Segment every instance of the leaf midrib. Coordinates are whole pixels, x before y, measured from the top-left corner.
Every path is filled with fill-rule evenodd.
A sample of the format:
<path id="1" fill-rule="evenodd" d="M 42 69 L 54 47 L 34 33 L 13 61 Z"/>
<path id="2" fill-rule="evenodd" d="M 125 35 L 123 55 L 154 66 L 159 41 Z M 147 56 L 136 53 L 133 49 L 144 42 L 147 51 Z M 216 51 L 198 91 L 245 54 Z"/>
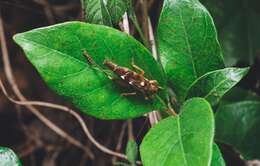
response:
<path id="1" fill-rule="evenodd" d="M 40 44 L 31 40 L 29 40 L 25 38 L 24 37 L 24 36 L 21 38 L 20 39 L 28 42 L 33 44 L 34 45 L 43 47 L 48 49 L 54 52 L 56 52 L 60 53 L 60 54 L 65 56 L 76 61 L 81 64 L 86 65 L 86 62 L 83 61 L 79 59 L 69 55 L 65 53 L 58 50 L 56 50 L 47 46 L 46 46 L 42 44 Z"/>
<path id="2" fill-rule="evenodd" d="M 182 152 L 183 156 L 182 154 L 184 160 L 185 166 L 189 165 L 188 164 L 187 160 L 185 156 L 185 152 L 184 148 L 183 143 L 181 132 L 181 126 L 180 128 L 181 123 L 180 125 L 180 118 L 178 114 L 177 119 L 177 123 L 178 135 L 180 143 L 181 149 L 181 150 L 183 153 Z"/>
<path id="3" fill-rule="evenodd" d="M 193 72 L 196 79 L 198 76 L 195 65 L 193 57 L 193 55 L 190 44 L 187 31 L 185 24 L 183 20 L 183 18 L 182 14 L 181 9 L 178 10 L 180 10 L 179 14 L 181 22 L 182 23 L 185 36 L 185 41 L 188 48 L 189 54 L 190 56 L 193 69 Z M 192 18 L 193 20 L 193 17 Z"/>

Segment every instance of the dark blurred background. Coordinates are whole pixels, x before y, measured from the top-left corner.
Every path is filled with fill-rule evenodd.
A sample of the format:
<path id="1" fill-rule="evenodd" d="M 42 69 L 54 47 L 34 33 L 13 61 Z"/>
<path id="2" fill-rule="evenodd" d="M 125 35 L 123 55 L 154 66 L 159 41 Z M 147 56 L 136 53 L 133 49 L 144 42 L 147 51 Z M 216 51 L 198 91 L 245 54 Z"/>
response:
<path id="1" fill-rule="evenodd" d="M 8 101 L 4 95 L 0 92 L 0 146 L 4 146 L 12 148 L 20 157 L 24 166 L 66 166 L 95 165 L 99 166 L 112 165 L 112 156 L 103 153 L 90 143 L 83 133 L 77 121 L 67 114 L 59 111 L 43 108 L 39 108 L 43 114 L 82 143 L 90 148 L 96 159 L 91 159 L 89 155 L 60 137 L 41 122 L 25 108 L 14 104 Z M 80 0 L 0 0 L 0 10 L 3 20 L 7 46 L 14 75 L 21 91 L 29 100 L 38 100 L 62 104 L 72 108 L 74 107 L 50 91 L 39 76 L 36 71 L 25 57 L 23 53 L 13 41 L 12 36 L 17 33 L 27 31 L 36 28 L 71 20 L 81 20 L 81 7 Z M 215 21 L 224 53 L 226 65 L 243 67 L 247 66 L 251 66 L 249 74 L 238 86 L 255 92 L 260 94 L 260 14 L 260 0 L 201 0 L 212 14 Z M 123 121 L 103 121 L 87 116 L 82 116 L 96 139 L 108 148 L 115 149 L 121 132 L 126 130 L 125 127 L 127 122 Z M 139 143 L 149 127 L 149 123 L 145 118 L 133 119 L 134 131 L 134 135 L 138 143 Z M 226 145 L 222 145 L 221 149 L 227 164 L 231 166 L 238 165 L 244 165 L 244 163 L 234 151 Z M 163 1 L 159 0 L 149 0 L 149 11 L 154 27 L 156 25 Z M 3 61 L 0 59 L 0 76 L 7 87 L 9 94 L 13 94 L 6 80 L 6 77 L 3 71 Z M 141 9 L 138 0 L 134 2 L 137 16 L 141 15 Z M 119 151 L 124 154 L 125 145 L 127 140 L 127 134 L 124 133 L 122 147 Z M 132 31 L 134 35 L 138 36 L 135 31 Z M 138 17 L 141 23 L 142 18 Z"/>

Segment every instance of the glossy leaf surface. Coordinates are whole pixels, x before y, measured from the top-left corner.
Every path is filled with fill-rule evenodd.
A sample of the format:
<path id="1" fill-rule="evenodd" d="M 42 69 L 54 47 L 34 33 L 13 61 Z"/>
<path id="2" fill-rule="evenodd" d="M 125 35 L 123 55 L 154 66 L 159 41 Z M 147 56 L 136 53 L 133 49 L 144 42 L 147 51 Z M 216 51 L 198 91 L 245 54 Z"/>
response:
<path id="1" fill-rule="evenodd" d="M 248 68 L 225 68 L 225 69 L 213 71 L 206 74 L 201 77 L 194 82 L 190 88 L 188 92 L 187 98 L 196 97 L 202 97 L 204 98 L 213 105 L 217 104 L 223 95 L 227 92 L 234 86 L 247 74 L 248 70 Z"/>
<path id="2" fill-rule="evenodd" d="M 144 166 L 167 166 L 171 165 L 202 166 L 209 165 L 211 161 L 214 130 L 214 119 L 212 110 L 208 102 L 201 98 L 194 98 L 186 102 L 181 109 L 180 115 L 173 117 L 169 117 L 161 121 L 147 133 L 141 145 L 141 158 Z"/>
<path id="3" fill-rule="evenodd" d="M 228 144 L 234 147 L 245 159 L 249 160 L 256 159 L 260 159 L 260 127 L 259 129 L 260 123 L 260 101 L 244 101 L 220 106 L 215 116 L 216 122 L 216 137 L 217 141 Z"/>
<path id="4" fill-rule="evenodd" d="M 183 100 L 188 89 L 195 80 L 201 76 L 211 71 L 224 68 L 224 64 L 221 49 L 217 39 L 217 35 L 212 18 L 206 9 L 196 0 L 165 0 L 163 9 L 160 17 L 157 34 L 157 38 L 159 46 L 159 52 L 161 56 L 162 64 L 166 71 L 166 73 L 179 100 Z"/>
<path id="5" fill-rule="evenodd" d="M 124 33 L 111 28 L 99 25 L 94 25 L 78 22 L 68 22 L 53 26 L 37 29 L 16 35 L 14 39 L 23 49 L 29 59 L 49 86 L 53 90 L 75 104 L 83 112 L 98 118 L 107 119 L 123 119 L 136 117 L 153 110 L 164 110 L 166 106 L 164 102 L 166 99 L 166 83 L 164 74 L 158 63 L 154 60 L 147 49 L 137 41 L 128 35 Z M 83 54 L 83 50 L 86 50 L 95 62 L 107 70 L 103 63 L 104 60 L 110 60 L 119 65 L 132 69 L 131 62 L 133 58 L 137 65 L 144 69 L 146 78 L 157 80 L 164 89 L 159 91 L 158 95 L 152 100 L 145 101 L 143 95 L 131 96 L 122 96 L 121 94 L 129 91 L 128 89 L 121 86 L 107 78 L 100 70 L 94 66 L 89 64 L 86 58 Z"/>

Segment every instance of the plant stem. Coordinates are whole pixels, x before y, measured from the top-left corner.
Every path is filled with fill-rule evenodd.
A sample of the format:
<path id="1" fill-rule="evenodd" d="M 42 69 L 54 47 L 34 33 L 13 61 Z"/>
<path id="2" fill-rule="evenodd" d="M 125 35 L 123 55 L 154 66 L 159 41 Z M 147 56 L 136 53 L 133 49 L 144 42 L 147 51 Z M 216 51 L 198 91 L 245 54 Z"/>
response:
<path id="1" fill-rule="evenodd" d="M 153 30 L 150 18 L 148 18 L 148 25 L 149 35 L 149 39 L 151 47 L 152 54 L 154 58 L 158 61 L 160 60 L 158 55 L 157 50 L 155 39 Z M 168 109 L 165 111 L 171 115 L 176 116 L 177 116 L 177 114 L 174 110 L 170 105 L 168 105 Z"/>

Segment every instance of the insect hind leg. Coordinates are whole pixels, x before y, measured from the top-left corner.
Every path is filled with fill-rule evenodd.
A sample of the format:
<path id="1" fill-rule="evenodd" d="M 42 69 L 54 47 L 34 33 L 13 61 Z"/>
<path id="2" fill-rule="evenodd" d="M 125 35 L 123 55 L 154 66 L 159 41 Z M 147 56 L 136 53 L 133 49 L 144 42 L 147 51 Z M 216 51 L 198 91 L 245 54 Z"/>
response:
<path id="1" fill-rule="evenodd" d="M 121 96 L 134 96 L 138 94 L 136 92 L 132 92 L 130 93 L 121 93 Z"/>
<path id="2" fill-rule="evenodd" d="M 144 70 L 140 68 L 140 67 L 135 64 L 134 59 L 133 57 L 132 60 L 131 64 L 134 69 L 140 72 L 140 75 L 144 75 L 145 74 Z"/>

